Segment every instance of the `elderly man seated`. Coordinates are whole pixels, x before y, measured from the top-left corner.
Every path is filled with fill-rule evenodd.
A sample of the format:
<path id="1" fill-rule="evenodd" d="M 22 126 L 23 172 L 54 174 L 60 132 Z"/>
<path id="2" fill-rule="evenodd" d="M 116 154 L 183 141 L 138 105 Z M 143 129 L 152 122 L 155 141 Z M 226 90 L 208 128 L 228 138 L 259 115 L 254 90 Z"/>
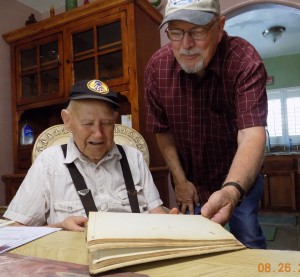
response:
<path id="1" fill-rule="evenodd" d="M 162 202 L 147 165 L 140 151 L 132 147 L 125 145 L 121 147 L 114 144 L 114 127 L 118 113 L 117 93 L 108 88 L 106 84 L 99 80 L 80 81 L 72 87 L 69 97 L 70 102 L 67 108 L 61 111 L 61 115 L 66 128 L 73 134 L 65 148 L 60 146 L 52 146 L 44 150 L 35 160 L 28 172 L 16 195 L 5 212 L 4 217 L 15 221 L 17 225 L 41 226 L 46 225 L 74 231 L 84 231 L 84 225 L 87 221 L 87 214 L 89 210 L 96 210 L 106 212 L 123 212 L 166 213 L 162 206 Z M 73 182 L 74 177 L 71 173 L 71 168 L 77 172 L 76 180 L 83 178 L 84 189 L 78 189 L 77 181 Z M 125 176 L 130 176 L 124 179 L 123 173 L 124 169 L 120 161 L 126 162 L 129 167 Z M 128 178 L 132 180 L 133 191 L 128 188 Z M 175 208 L 169 212 L 175 214 L 179 211 Z"/>

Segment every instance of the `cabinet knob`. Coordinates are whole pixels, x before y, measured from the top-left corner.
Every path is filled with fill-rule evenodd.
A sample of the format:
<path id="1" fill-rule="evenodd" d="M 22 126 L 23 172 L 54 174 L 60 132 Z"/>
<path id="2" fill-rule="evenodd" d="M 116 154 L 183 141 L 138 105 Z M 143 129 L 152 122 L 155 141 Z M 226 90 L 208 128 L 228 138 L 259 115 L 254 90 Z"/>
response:
<path id="1" fill-rule="evenodd" d="M 66 63 L 70 63 L 70 59 L 66 59 Z"/>

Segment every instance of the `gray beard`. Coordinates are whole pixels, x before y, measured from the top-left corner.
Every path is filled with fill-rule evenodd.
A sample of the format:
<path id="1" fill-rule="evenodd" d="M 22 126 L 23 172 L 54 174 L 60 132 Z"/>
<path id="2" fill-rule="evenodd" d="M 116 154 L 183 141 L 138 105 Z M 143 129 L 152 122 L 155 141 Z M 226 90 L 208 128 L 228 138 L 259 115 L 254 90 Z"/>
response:
<path id="1" fill-rule="evenodd" d="M 204 68 L 204 61 L 202 60 L 200 61 L 196 64 L 193 66 L 188 66 L 182 62 L 179 61 L 179 63 L 183 70 L 187 73 L 197 73 L 203 70 Z"/>
<path id="2" fill-rule="evenodd" d="M 179 60 L 178 61 L 183 70 L 187 73 L 197 73 L 203 70 L 204 68 L 204 61 L 202 58 L 198 63 L 193 66 L 187 66 L 183 61 Z M 200 54 L 200 50 L 198 48 L 194 48 L 189 50 L 181 49 L 180 48 L 179 54 L 182 55 L 187 55 Z"/>

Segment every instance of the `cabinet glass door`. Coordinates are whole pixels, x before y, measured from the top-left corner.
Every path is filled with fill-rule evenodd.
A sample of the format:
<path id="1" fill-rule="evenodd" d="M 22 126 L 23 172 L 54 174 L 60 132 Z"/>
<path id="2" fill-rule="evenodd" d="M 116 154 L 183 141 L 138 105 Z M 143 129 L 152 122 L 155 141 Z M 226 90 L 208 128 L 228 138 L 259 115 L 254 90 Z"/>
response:
<path id="1" fill-rule="evenodd" d="M 83 80 L 96 78 L 105 81 L 110 85 L 115 84 L 121 84 L 128 79 L 128 74 L 125 69 L 124 62 L 127 56 L 123 49 L 122 38 L 122 31 L 126 25 L 123 21 L 122 16 L 118 15 L 96 20 L 93 26 L 89 23 L 78 28 L 71 30 L 72 48 L 73 77 L 75 82 Z M 102 22 L 98 24 L 97 22 Z"/>
<path id="2" fill-rule="evenodd" d="M 40 61 L 40 65 L 41 77 L 40 82 L 41 80 L 41 96 L 49 96 L 53 95 L 58 94 L 59 90 L 59 70 L 58 66 L 59 62 L 58 47 L 58 42 L 54 40 L 54 42 L 40 46 L 40 57 L 39 55 Z"/>
<path id="3" fill-rule="evenodd" d="M 18 104 L 24 104 L 36 101 L 40 98 L 42 100 L 44 99 L 55 98 L 60 95 L 60 77 L 62 72 L 59 54 L 59 41 L 58 36 L 48 38 L 39 40 L 21 46 L 17 51 L 20 62 L 20 81 L 18 84 Z"/>
<path id="4" fill-rule="evenodd" d="M 95 78 L 96 72 L 95 74 L 94 57 L 95 48 L 94 43 L 94 32 L 93 28 L 77 33 L 73 34 L 73 46 L 74 76 L 75 82 L 83 80 L 91 79 Z"/>
<path id="5" fill-rule="evenodd" d="M 38 73 L 37 52 L 37 48 L 35 47 L 30 49 L 22 51 L 21 52 L 21 93 L 20 97 L 23 98 L 29 98 L 36 97 L 38 93 Z"/>
<path id="6" fill-rule="evenodd" d="M 121 29 L 120 20 L 112 23 L 97 27 L 97 43 L 99 55 L 98 58 L 98 70 L 100 79 L 104 81 L 117 78 L 122 77 L 123 73 L 122 47 L 121 40 Z"/>

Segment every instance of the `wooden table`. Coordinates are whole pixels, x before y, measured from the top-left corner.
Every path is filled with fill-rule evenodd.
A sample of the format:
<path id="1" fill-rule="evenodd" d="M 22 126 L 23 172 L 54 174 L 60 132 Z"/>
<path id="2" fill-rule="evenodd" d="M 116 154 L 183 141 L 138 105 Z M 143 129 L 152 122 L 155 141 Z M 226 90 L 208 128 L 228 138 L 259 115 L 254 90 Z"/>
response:
<path id="1" fill-rule="evenodd" d="M 227 276 L 225 277 L 236 276 L 300 276 L 300 252 L 296 251 L 264 250 L 245 249 L 239 251 L 182 258 L 168 260 L 127 267 L 121 270 L 127 272 L 119 276 L 139 276 L 143 274 L 147 276 L 172 277 L 181 276 L 179 277 L 206 276 Z M 79 264 L 86 274 L 81 276 L 88 276 L 88 267 L 87 252 L 84 233 L 65 231 L 60 231 L 34 241 L 11 251 L 9 253 L 19 254 L 28 257 L 34 257 L 64 262 Z M 113 272 L 109 272 L 104 276 L 109 276 Z M 67 275 L 69 276 L 79 276 L 78 275 Z M 56 275 L 46 275 L 49 276 L 58 276 Z"/>

